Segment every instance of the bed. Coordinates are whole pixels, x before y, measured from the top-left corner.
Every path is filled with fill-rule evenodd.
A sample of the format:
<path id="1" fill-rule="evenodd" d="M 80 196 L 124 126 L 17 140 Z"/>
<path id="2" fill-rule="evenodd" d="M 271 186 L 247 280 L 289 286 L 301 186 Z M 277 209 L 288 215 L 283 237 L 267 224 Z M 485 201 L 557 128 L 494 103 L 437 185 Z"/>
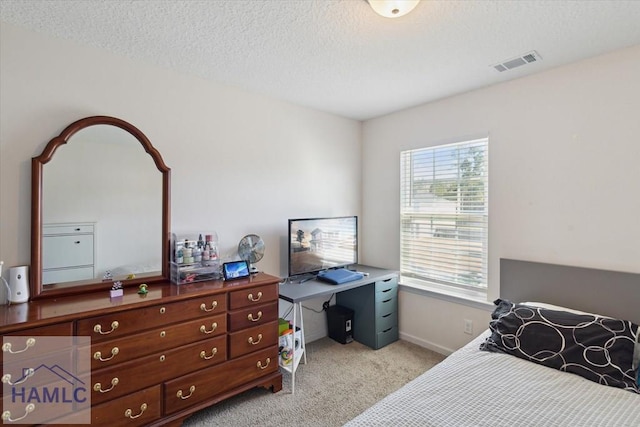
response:
<path id="1" fill-rule="evenodd" d="M 501 301 L 496 305 L 491 328 L 437 365 L 347 423 L 346 427 L 375 426 L 463 427 L 468 426 L 585 426 L 640 427 L 640 393 L 636 384 L 637 366 L 632 374 L 627 368 L 622 384 L 605 375 L 589 378 L 579 370 L 572 374 L 543 364 L 559 359 L 544 352 L 535 353 L 537 363 L 507 352 L 511 349 L 507 333 L 516 330 L 523 317 L 542 315 L 545 321 L 561 322 L 596 318 L 591 313 L 597 313 L 598 327 L 604 326 L 626 337 L 606 343 L 612 357 L 624 344 L 624 361 L 614 365 L 628 364 L 633 356 L 638 357 L 638 325 L 640 321 L 640 275 L 503 259 L 501 263 Z M 497 336 L 498 346 L 506 346 L 506 350 L 483 351 L 479 348 L 495 342 Z M 584 321 L 570 332 L 571 337 L 584 332 Z M 518 345 L 525 345 L 526 335 L 519 335 Z M 539 318 L 530 317 L 531 322 L 540 325 Z M 545 336 L 537 331 L 531 336 Z M 599 364 L 599 360 L 589 357 L 592 362 Z M 522 306 L 511 301 L 526 302 Z M 567 341 L 565 349 L 571 348 Z"/>

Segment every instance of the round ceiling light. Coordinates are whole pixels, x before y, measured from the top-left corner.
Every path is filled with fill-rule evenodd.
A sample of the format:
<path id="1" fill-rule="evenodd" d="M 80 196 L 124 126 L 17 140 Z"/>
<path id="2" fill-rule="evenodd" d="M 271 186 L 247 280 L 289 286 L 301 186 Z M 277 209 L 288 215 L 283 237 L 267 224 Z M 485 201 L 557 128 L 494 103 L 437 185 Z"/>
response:
<path id="1" fill-rule="evenodd" d="M 367 0 L 369 4 L 375 12 L 384 17 L 391 18 L 396 18 L 405 15 L 411 11 L 416 7 L 420 0 Z"/>

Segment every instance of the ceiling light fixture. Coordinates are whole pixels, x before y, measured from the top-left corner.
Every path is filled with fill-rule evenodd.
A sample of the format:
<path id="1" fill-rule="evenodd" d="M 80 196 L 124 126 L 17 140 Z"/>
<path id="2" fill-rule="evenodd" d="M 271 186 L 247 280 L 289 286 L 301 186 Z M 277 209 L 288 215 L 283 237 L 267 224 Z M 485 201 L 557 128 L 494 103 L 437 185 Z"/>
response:
<path id="1" fill-rule="evenodd" d="M 366 0 L 375 12 L 384 17 L 391 18 L 396 18 L 405 15 L 411 11 L 416 7 L 420 0 Z"/>

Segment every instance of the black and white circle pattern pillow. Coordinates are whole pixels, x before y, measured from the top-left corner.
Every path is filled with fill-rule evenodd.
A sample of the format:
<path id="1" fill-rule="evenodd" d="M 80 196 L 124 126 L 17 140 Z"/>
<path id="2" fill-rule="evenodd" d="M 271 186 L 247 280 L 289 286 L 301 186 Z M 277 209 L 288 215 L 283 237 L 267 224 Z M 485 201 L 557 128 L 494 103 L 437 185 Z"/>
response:
<path id="1" fill-rule="evenodd" d="M 637 383 L 637 370 L 633 363 L 635 346 L 638 339 L 639 327 L 632 322 L 587 314 L 579 314 L 524 305 L 498 299 L 494 302 L 497 306 L 492 315 L 490 326 L 492 333 L 481 346 L 481 350 L 507 353 L 530 361 L 563 371 L 573 373 L 595 382 L 632 391 L 640 394 L 640 389 Z"/>

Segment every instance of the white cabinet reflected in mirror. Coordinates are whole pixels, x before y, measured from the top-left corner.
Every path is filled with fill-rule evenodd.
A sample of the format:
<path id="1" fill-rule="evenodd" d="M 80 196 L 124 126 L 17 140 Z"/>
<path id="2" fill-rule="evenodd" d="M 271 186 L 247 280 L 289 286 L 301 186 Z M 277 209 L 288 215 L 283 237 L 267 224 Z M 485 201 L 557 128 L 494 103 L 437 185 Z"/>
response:
<path id="1" fill-rule="evenodd" d="M 104 274 L 109 271 L 115 280 L 123 280 L 134 275 L 138 279 L 165 279 L 169 213 L 169 171 L 159 154 L 141 132 L 131 125 L 118 119 L 99 116 L 81 120 L 71 125 L 58 137 L 51 141 L 41 156 L 33 159 L 34 180 L 39 174 L 40 194 L 34 185 L 32 237 L 32 295 L 42 296 L 52 290 L 54 294 L 74 293 L 90 285 L 94 288 L 102 284 L 111 285 L 111 281 L 103 283 Z M 141 280 L 128 280 L 129 284 Z"/>

